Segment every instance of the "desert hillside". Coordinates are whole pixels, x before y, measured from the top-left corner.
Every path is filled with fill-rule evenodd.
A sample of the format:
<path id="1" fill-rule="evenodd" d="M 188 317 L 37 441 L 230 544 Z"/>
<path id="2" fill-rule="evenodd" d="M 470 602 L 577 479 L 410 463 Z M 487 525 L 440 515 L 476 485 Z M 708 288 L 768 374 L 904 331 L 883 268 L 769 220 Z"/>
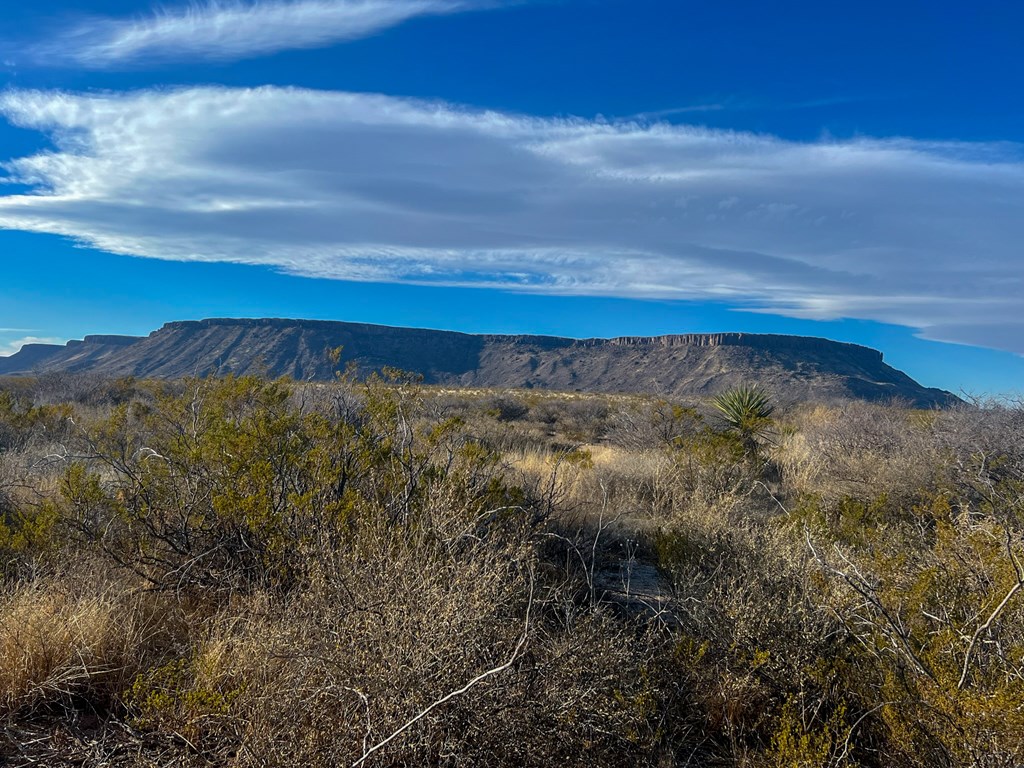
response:
<path id="1" fill-rule="evenodd" d="M 709 396 L 753 380 L 787 401 L 861 399 L 879 402 L 898 401 L 921 407 L 947 404 L 955 399 L 943 391 L 924 387 L 884 362 L 881 352 L 861 346 L 808 337 L 730 333 L 587 339 L 518 335 L 482 335 L 337 322 L 270 319 L 246 320 L 215 319 L 170 323 L 146 337 L 92 336 L 64 345 L 30 345 L 10 358 L 0 358 L 0 374 L 31 374 L 56 371 L 166 379 L 215 373 L 286 375 L 298 380 L 331 381 L 340 367 L 351 364 L 364 375 L 390 367 L 421 374 L 427 383 L 478 387 L 529 388 L 612 393 L 639 393 L 678 397 Z M 342 347 L 341 361 L 333 360 L 330 351 Z"/>

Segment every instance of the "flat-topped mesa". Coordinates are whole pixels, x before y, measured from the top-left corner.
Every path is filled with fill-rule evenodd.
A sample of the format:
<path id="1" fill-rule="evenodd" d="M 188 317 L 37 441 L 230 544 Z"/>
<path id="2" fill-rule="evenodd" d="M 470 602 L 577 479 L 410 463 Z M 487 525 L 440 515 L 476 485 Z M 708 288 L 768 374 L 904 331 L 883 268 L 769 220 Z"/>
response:
<path id="1" fill-rule="evenodd" d="M 70 340 L 64 345 L 68 350 L 86 347 L 102 347 L 106 348 L 127 347 L 132 345 L 141 340 L 141 337 L 126 336 L 120 335 L 88 335 L 80 340 Z"/>
<path id="2" fill-rule="evenodd" d="M 86 335 L 82 341 L 85 344 L 100 344 L 110 346 L 129 346 L 139 341 L 142 337 L 122 335 Z"/>
<path id="3" fill-rule="evenodd" d="M 650 394 L 683 398 L 708 396 L 755 381 L 787 401 L 845 399 L 903 402 L 925 408 L 959 402 L 947 392 L 925 388 L 903 373 L 885 364 L 881 352 L 859 345 L 810 337 L 740 333 L 703 333 L 582 339 L 521 334 L 482 334 L 332 321 L 278 318 L 212 319 L 168 323 L 147 337 L 91 336 L 64 346 L 28 345 L 19 353 L 0 359 L 0 375 L 34 375 L 51 371 L 165 379 L 224 374 L 290 377 L 302 381 L 334 381 L 339 370 L 350 366 L 360 378 L 390 367 L 420 374 L 426 383 L 458 387 L 546 389 L 569 391 Z M 331 352 L 341 348 L 340 360 Z"/>
<path id="4" fill-rule="evenodd" d="M 211 331 L 220 329 L 264 331 L 268 330 L 316 332 L 338 336 L 339 343 L 347 336 L 362 341 L 386 339 L 391 342 L 436 343 L 441 340 L 466 345 L 475 350 L 485 343 L 496 343 L 554 349 L 588 344 L 588 340 L 581 340 L 567 337 L 521 334 L 481 334 L 456 331 L 325 320 L 300 320 L 284 318 L 247 318 L 241 319 L 212 318 L 199 320 L 167 322 L 150 337 L 179 332 Z M 608 339 L 600 339 L 600 343 L 607 343 Z"/>
<path id="5" fill-rule="evenodd" d="M 171 321 L 166 323 L 151 335 L 169 332 L 205 330 L 228 328 L 235 329 L 269 329 L 284 330 L 301 329 L 317 331 L 336 332 L 340 331 L 357 332 L 424 334 L 444 334 L 456 336 L 470 336 L 474 335 L 458 332 L 343 321 L 296 319 L 287 318 L 209 318 L 197 320 Z"/>
<path id="6" fill-rule="evenodd" d="M 24 344 L 17 354 L 26 357 L 30 355 L 49 354 L 63 350 L 78 349 L 87 346 L 118 347 L 128 347 L 140 341 L 143 337 L 115 335 L 88 335 L 81 339 L 72 339 L 62 344 L 58 343 L 35 342 Z"/>
<path id="7" fill-rule="evenodd" d="M 311 327 L 331 327 L 341 325 L 357 326 L 364 324 L 321 320 L 307 320 L 284 318 L 205 318 L 207 319 L 172 321 L 165 323 L 156 333 L 171 331 L 205 329 L 229 326 L 235 328 L 286 328 L 298 326 Z"/>
<path id="8" fill-rule="evenodd" d="M 651 336 L 625 336 L 610 338 L 597 337 L 584 339 L 556 336 L 529 334 L 472 334 L 462 332 L 323 320 L 300 320 L 284 318 L 212 318 L 200 320 L 168 322 L 157 333 L 194 330 L 207 330 L 224 327 L 239 329 L 299 329 L 335 332 L 340 330 L 378 335 L 398 335 L 408 337 L 443 337 L 555 349 L 565 347 L 598 347 L 606 345 L 634 347 L 712 347 L 731 346 L 773 351 L 784 350 L 791 351 L 838 352 L 874 362 L 883 361 L 883 355 L 880 351 L 860 345 L 821 338 L 779 334 L 757 334 L 737 332 L 674 334 Z"/>

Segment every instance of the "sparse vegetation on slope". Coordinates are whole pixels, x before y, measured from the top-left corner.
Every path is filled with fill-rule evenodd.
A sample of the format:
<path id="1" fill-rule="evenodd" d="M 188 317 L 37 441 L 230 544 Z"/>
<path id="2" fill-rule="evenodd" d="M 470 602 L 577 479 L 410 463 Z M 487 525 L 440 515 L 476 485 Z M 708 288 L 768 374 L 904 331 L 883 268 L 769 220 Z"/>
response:
<path id="1" fill-rule="evenodd" d="M 863 404 L 778 407 L 756 390 L 726 394 L 717 403 L 684 403 L 637 397 L 430 388 L 397 371 L 361 383 L 303 384 L 247 378 L 143 382 L 62 376 L 6 381 L 0 391 L 0 712 L 0 757 L 10 765 L 199 766 L 585 765 L 860 766 L 1018 766 L 1024 758 L 1024 412 L 1017 404 L 986 404 L 934 412 Z"/>

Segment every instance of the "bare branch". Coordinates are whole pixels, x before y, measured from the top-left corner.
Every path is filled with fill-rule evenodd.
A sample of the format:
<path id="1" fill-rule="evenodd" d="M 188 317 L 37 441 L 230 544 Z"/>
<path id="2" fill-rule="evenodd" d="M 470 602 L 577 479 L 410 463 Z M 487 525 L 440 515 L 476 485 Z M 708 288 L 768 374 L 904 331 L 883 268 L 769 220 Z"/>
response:
<path id="1" fill-rule="evenodd" d="M 412 718 L 386 738 L 368 749 L 364 748 L 363 756 L 353 764 L 351 768 L 357 768 L 361 765 L 373 754 L 388 744 L 434 710 L 450 700 L 469 691 L 472 687 L 486 679 L 509 669 L 519 657 L 528 640 L 534 593 L 534 582 L 531 574 L 529 599 L 522 634 L 509 659 L 499 666 L 489 669 L 475 677 L 459 689 L 452 691 L 431 704 Z"/>
<path id="2" fill-rule="evenodd" d="M 1011 562 L 1013 566 L 1017 580 L 993 611 L 985 622 L 976 629 L 969 643 L 966 651 L 961 675 L 957 685 L 957 690 L 962 690 L 968 679 L 970 664 L 974 649 L 980 636 L 987 631 L 1012 598 L 1024 585 L 1024 579 L 1021 566 L 1012 548 L 1009 533 L 1007 531 L 1007 546 Z"/>

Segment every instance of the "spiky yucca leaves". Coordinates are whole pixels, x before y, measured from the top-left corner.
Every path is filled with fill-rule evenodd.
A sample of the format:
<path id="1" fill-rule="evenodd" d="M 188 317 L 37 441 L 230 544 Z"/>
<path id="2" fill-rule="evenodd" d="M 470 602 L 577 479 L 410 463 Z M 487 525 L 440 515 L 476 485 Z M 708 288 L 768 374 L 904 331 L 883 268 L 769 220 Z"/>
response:
<path id="1" fill-rule="evenodd" d="M 713 401 L 713 405 L 720 413 L 728 430 L 733 432 L 740 437 L 749 455 L 756 456 L 760 442 L 765 439 L 773 424 L 771 417 L 775 409 L 767 392 L 758 386 L 742 385 L 717 395 Z"/>

